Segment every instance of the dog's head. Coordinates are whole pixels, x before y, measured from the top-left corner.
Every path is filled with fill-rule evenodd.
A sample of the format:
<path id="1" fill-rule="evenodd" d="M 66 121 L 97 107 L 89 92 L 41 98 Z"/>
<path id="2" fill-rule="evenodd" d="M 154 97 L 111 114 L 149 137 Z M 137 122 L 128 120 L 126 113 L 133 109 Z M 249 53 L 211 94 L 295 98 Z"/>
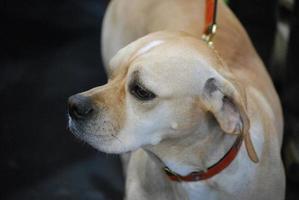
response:
<path id="1" fill-rule="evenodd" d="M 154 145 L 165 139 L 183 137 L 205 127 L 209 120 L 216 120 L 222 130 L 229 134 L 240 134 L 248 122 L 242 95 L 240 91 L 232 81 L 227 79 L 230 75 L 219 72 L 225 70 L 219 60 L 215 56 L 213 51 L 203 42 L 183 34 L 156 33 L 137 40 L 119 51 L 110 63 L 109 80 L 107 84 L 73 96 L 69 100 L 69 126 L 73 133 L 101 151 L 112 153 L 120 153 L 134 150 L 145 145 Z"/>

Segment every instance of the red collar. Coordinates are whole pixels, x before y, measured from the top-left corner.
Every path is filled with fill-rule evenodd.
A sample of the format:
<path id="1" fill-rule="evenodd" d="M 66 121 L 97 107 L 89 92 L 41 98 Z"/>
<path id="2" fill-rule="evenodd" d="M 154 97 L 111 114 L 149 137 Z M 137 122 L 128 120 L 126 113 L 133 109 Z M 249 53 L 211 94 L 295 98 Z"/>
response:
<path id="1" fill-rule="evenodd" d="M 238 137 L 233 145 L 227 153 L 216 163 L 210 167 L 205 171 L 192 172 L 188 175 L 184 176 L 179 175 L 172 171 L 167 167 L 163 168 L 166 174 L 172 181 L 176 181 L 180 182 L 181 181 L 190 182 L 204 180 L 210 178 L 219 173 L 227 167 L 234 160 L 238 153 L 242 143 L 243 139 L 243 135 L 238 136 Z"/>

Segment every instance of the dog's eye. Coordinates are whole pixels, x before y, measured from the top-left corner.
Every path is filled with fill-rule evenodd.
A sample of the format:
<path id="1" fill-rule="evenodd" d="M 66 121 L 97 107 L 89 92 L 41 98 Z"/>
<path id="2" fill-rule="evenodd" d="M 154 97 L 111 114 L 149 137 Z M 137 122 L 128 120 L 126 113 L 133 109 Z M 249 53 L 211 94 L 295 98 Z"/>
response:
<path id="1" fill-rule="evenodd" d="M 144 101 L 151 100 L 155 98 L 156 96 L 156 95 L 139 84 L 133 84 L 130 88 L 130 90 L 131 94 L 137 98 L 138 99 Z"/>

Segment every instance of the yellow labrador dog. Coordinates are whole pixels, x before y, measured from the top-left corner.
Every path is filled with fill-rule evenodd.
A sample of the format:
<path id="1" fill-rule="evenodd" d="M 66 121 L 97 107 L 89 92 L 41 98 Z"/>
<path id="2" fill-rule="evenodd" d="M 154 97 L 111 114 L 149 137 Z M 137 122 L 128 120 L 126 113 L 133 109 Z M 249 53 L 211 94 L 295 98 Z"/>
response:
<path id="1" fill-rule="evenodd" d="M 69 126 L 73 133 L 100 151 L 119 154 L 131 152 L 126 158 L 126 200 L 151 200 L 156 199 L 182 200 L 187 199 L 220 200 L 262 200 L 266 199 L 279 200 L 284 198 L 285 184 L 285 176 L 280 154 L 282 140 L 283 122 L 281 107 L 277 94 L 261 60 L 254 49 L 243 27 L 226 5 L 220 1 L 218 8 L 218 31 L 214 39 L 214 48 L 210 48 L 201 38 L 204 26 L 205 0 L 112 0 L 105 16 L 102 36 L 104 61 L 109 79 L 107 84 L 73 96 L 69 100 Z"/>

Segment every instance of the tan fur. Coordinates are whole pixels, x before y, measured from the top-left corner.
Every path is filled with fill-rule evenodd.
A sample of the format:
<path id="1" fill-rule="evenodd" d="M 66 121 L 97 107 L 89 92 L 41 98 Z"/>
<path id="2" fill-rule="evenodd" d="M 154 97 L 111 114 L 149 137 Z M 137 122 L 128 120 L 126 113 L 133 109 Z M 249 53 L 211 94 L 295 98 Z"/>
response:
<path id="1" fill-rule="evenodd" d="M 230 10 L 220 0 L 218 18 L 218 31 L 214 40 L 215 49 L 209 48 L 207 44 L 200 40 L 203 31 L 205 0 L 112 0 L 108 8 L 103 25 L 102 44 L 103 57 L 109 79 L 107 85 L 93 89 L 82 94 L 90 97 L 102 111 L 95 119 L 78 128 L 87 134 L 82 138 L 101 151 L 116 153 L 132 152 L 131 158 L 125 158 L 127 167 L 126 199 L 206 199 L 284 199 L 285 178 L 280 155 L 283 125 L 282 112 L 278 96 L 262 62 L 253 47 L 245 30 Z M 207 180 L 193 183 L 175 183 L 170 181 L 160 169 L 165 165 L 179 174 L 185 175 L 193 171 L 203 170 L 220 160 L 233 144 L 238 134 L 244 134 L 245 140 L 237 157 L 231 165 L 219 174 Z M 129 91 L 129 83 L 137 77 L 147 88 L 155 93 L 157 97 L 149 101 L 139 101 Z M 102 140 L 104 134 L 110 140 Z M 109 122 L 109 127 L 102 122 Z M 110 139 L 111 135 L 117 139 Z M 102 124 L 103 129 L 97 125 Z"/>
<path id="2" fill-rule="evenodd" d="M 124 123 L 125 117 L 125 112 L 126 110 L 124 101 L 126 96 L 126 90 L 125 86 L 126 82 L 125 78 L 126 76 L 127 70 L 123 70 L 123 72 L 121 73 L 112 81 L 106 86 L 94 88 L 90 90 L 83 93 L 82 94 L 82 95 L 90 97 L 93 101 L 97 107 L 102 108 L 100 109 L 104 111 L 109 110 L 109 113 L 110 117 L 114 119 L 116 131 L 117 132 L 122 128 Z"/>

